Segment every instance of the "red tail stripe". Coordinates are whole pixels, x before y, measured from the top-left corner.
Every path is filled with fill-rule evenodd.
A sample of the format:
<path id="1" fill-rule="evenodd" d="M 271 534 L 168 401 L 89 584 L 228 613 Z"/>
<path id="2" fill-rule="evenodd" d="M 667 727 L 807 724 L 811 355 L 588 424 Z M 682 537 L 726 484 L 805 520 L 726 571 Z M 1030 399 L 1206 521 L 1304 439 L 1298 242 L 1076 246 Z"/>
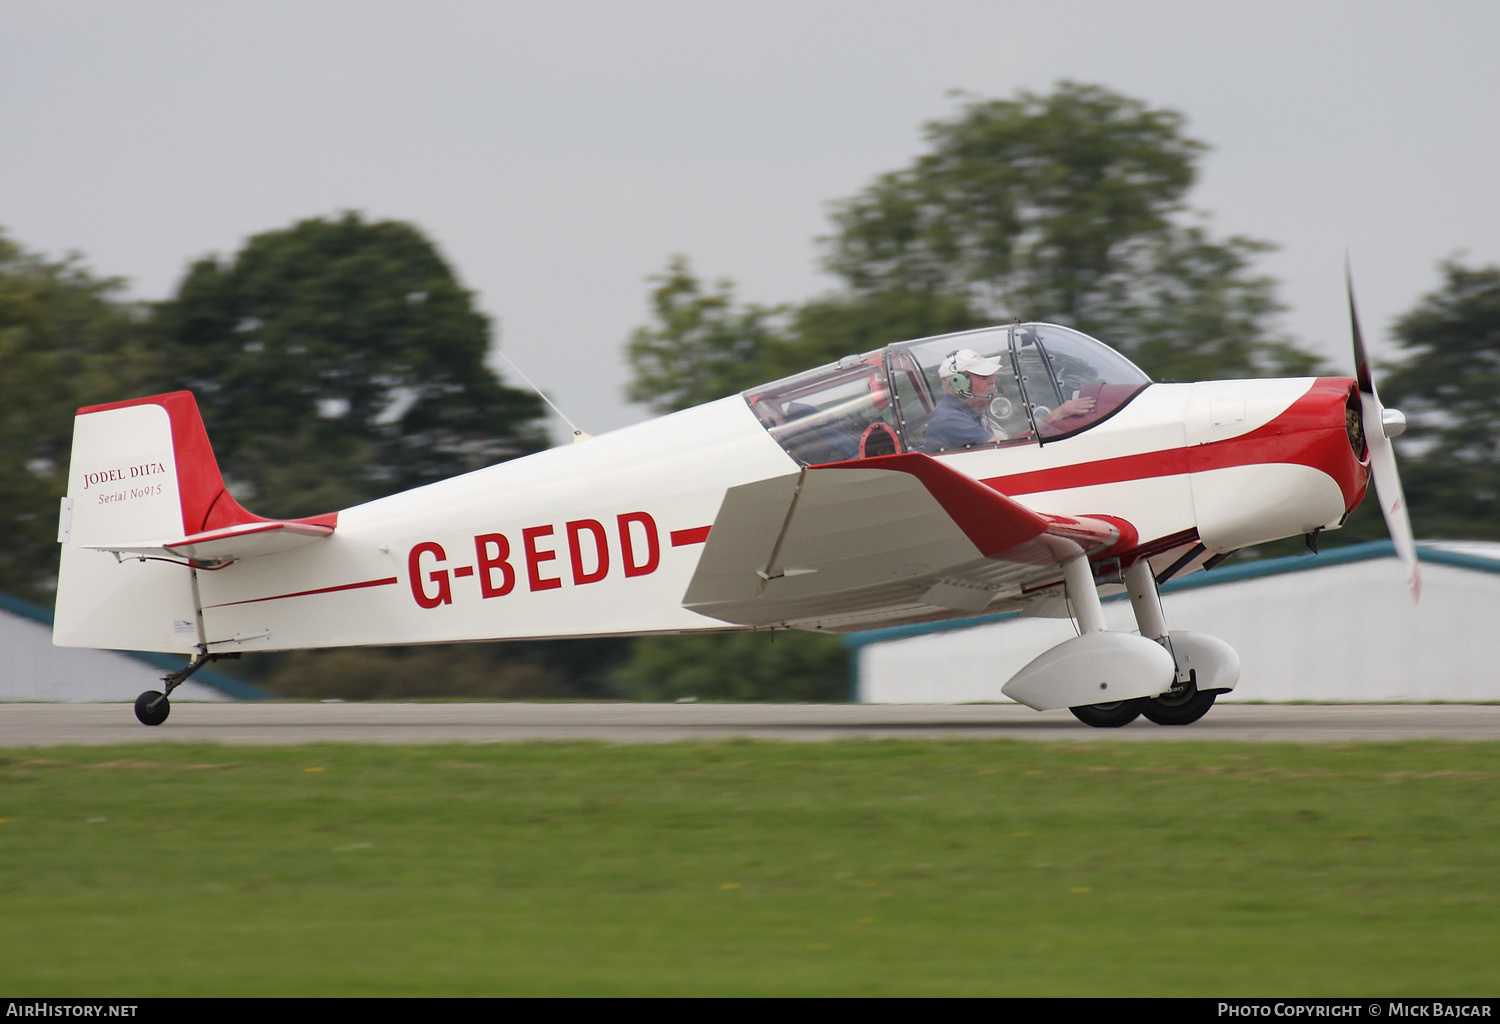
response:
<path id="1" fill-rule="evenodd" d="M 252 514 L 239 505 L 226 489 L 194 396 L 191 392 L 180 391 L 171 393 L 85 407 L 78 410 L 80 415 L 151 404 L 159 405 L 167 412 L 171 426 L 184 534 L 189 535 L 253 523 L 291 522 L 332 528 L 336 527 L 338 513 L 332 513 L 296 520 L 274 520 Z"/>

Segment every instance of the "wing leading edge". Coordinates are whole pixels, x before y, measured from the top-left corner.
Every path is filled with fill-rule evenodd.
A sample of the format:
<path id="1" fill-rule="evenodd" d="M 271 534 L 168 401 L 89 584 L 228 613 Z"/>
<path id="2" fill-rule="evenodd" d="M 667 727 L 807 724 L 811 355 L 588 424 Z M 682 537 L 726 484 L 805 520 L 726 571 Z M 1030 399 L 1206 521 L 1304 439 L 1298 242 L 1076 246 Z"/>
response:
<path id="1" fill-rule="evenodd" d="M 979 612 L 996 599 L 1060 580 L 1059 565 L 1081 553 L 1093 554 L 1121 541 L 1121 529 L 1106 520 L 1043 515 L 921 453 L 905 453 L 805 468 L 800 472 L 732 488 L 726 495 L 683 603 L 694 611 L 735 624 L 844 631 Z"/>

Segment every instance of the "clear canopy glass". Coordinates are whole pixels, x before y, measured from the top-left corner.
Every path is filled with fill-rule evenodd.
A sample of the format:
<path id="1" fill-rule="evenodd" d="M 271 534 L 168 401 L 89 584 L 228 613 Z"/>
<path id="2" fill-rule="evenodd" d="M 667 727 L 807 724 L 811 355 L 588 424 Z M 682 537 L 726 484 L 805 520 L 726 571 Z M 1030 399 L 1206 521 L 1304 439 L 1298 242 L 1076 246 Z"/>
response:
<path id="1" fill-rule="evenodd" d="M 1092 337 L 1058 325 L 1027 323 L 901 343 L 802 373 L 744 393 L 746 399 L 768 431 L 802 464 L 817 465 L 906 451 L 933 453 L 976 448 L 1045 443 L 1084 431 L 1119 410 L 1151 381 L 1128 360 Z"/>

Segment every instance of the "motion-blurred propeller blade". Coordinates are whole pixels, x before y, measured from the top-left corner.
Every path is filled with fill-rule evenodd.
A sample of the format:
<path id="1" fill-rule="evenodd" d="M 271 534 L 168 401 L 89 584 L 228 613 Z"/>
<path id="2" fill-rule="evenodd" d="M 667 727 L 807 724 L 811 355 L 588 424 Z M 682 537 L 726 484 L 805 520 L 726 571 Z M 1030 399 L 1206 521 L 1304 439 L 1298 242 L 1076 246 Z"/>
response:
<path id="1" fill-rule="evenodd" d="M 1397 553 L 1408 575 L 1408 585 L 1414 602 L 1419 600 L 1421 583 L 1413 532 L 1399 476 L 1391 438 L 1400 434 L 1405 426 L 1404 416 L 1397 410 L 1386 410 L 1381 404 L 1375 389 L 1356 311 L 1351 272 L 1346 259 L 1346 275 L 1357 383 L 1360 394 L 1365 437 L 1369 452 L 1370 466 L 1383 516 Z"/>

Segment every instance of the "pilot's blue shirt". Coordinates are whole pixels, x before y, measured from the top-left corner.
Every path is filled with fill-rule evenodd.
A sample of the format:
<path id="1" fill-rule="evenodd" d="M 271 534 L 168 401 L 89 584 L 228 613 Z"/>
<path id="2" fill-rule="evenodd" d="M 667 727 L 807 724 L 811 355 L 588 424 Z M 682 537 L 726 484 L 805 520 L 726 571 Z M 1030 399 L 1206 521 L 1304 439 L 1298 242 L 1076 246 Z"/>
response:
<path id="1" fill-rule="evenodd" d="M 982 424 L 979 413 L 952 394 L 944 394 L 927 424 L 924 444 L 924 448 L 929 451 L 944 450 L 972 445 L 991 443 L 996 435 Z"/>

